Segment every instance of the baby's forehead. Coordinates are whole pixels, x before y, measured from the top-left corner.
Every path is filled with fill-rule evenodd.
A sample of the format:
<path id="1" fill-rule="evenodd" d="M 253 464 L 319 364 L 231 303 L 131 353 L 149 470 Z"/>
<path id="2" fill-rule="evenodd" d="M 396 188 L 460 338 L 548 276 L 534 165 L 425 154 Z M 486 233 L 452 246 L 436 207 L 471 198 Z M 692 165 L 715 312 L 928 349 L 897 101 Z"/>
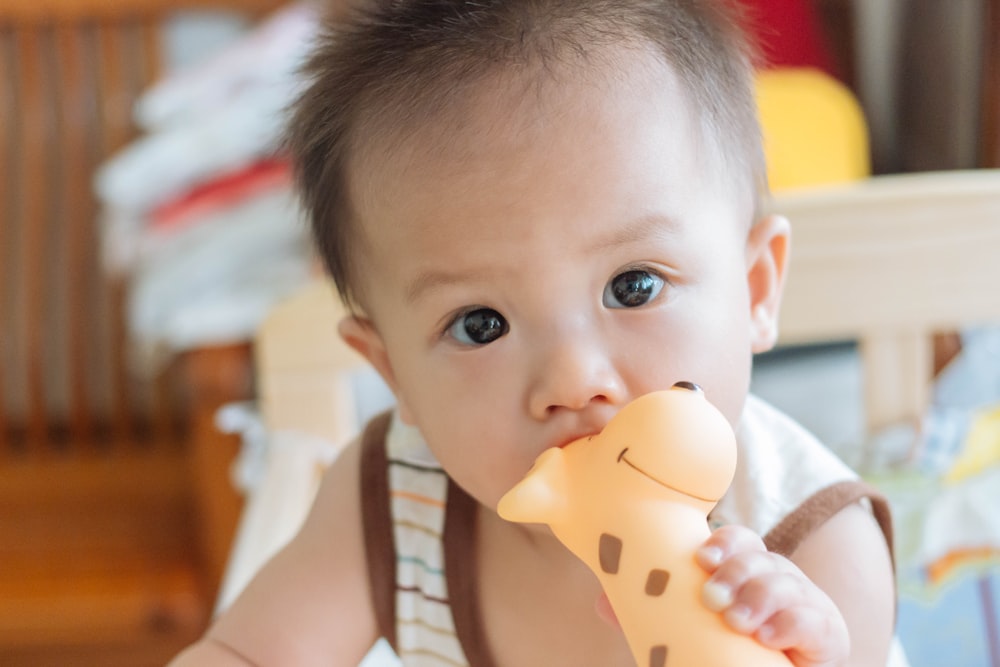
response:
<path id="1" fill-rule="evenodd" d="M 363 191 L 378 183 L 378 196 L 384 196 L 385 188 L 411 175 L 420 175 L 431 161 L 444 172 L 450 167 L 456 176 L 463 176 L 471 162 L 486 163 L 518 142 L 530 147 L 545 142 L 560 121 L 581 106 L 613 102 L 627 96 L 661 106 L 662 115 L 688 124 L 696 132 L 695 148 L 706 156 L 718 151 L 706 147 L 714 127 L 698 114 L 689 91 L 663 56 L 648 45 L 632 44 L 589 52 L 586 58 L 556 64 L 540 62 L 494 70 L 478 79 L 455 87 L 440 81 L 441 91 L 427 86 L 382 105 L 355 129 L 348 165 L 352 197 L 361 197 L 360 203 L 375 193 Z M 602 140 L 599 134 L 578 137 L 580 142 L 593 144 Z M 663 97 L 653 94 L 669 89 L 669 103 L 663 108 Z"/>
<path id="2" fill-rule="evenodd" d="M 639 218 L 651 211 L 668 217 L 677 200 L 713 189 L 714 169 L 702 137 L 703 127 L 677 76 L 654 56 L 639 53 L 630 67 L 610 63 L 596 77 L 591 71 L 537 72 L 482 81 L 437 116 L 402 127 L 391 127 L 360 147 L 350 168 L 350 194 L 357 236 L 369 248 L 385 245 L 382 233 L 410 236 L 407 252 L 416 250 L 423 237 L 438 237 L 447 221 L 468 221 L 468 228 L 449 228 L 477 241 L 492 234 L 490 225 L 504 224 L 498 209 L 523 219 L 573 215 L 611 225 Z M 602 194 L 584 209 L 574 204 L 597 192 Z M 540 179 L 546 188 L 533 188 Z"/>

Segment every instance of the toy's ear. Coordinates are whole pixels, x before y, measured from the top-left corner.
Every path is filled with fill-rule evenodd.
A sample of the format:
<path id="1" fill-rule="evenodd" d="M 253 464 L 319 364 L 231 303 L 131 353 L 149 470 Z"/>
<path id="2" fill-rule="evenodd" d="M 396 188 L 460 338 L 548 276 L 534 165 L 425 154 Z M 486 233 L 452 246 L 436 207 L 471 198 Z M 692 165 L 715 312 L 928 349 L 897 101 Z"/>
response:
<path id="1" fill-rule="evenodd" d="M 564 452 L 557 448 L 551 448 L 542 453 L 525 477 L 501 498 L 497 510 L 500 516 L 509 521 L 524 523 L 541 523 L 550 524 L 557 519 L 566 506 L 566 464 Z"/>

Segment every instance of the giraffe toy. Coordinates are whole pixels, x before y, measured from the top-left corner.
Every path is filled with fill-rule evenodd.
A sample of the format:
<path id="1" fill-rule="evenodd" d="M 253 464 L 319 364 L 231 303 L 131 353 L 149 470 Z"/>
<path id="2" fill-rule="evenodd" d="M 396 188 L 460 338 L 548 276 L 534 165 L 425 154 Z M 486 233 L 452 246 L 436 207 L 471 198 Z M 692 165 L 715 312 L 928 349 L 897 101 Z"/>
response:
<path id="1" fill-rule="evenodd" d="M 737 444 L 729 423 L 693 383 L 682 382 L 667 390 L 647 394 L 626 405 L 599 434 L 577 440 L 562 448 L 550 448 L 541 454 L 528 474 L 501 499 L 497 512 L 509 521 L 548 524 L 557 538 L 596 573 L 623 630 L 638 667 L 789 667 L 791 663 L 784 653 L 763 647 L 754 638 L 731 631 L 718 613 L 710 611 L 701 600 L 701 590 L 709 575 L 695 561 L 695 551 L 710 535 L 706 517 L 730 485 L 736 468 Z"/>

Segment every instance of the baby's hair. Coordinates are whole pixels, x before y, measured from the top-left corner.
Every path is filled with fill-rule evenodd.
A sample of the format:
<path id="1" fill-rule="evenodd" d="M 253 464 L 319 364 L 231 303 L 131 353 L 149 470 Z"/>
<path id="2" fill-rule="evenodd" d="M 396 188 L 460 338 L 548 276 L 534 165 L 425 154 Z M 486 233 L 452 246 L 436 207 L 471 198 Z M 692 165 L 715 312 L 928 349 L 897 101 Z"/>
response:
<path id="1" fill-rule="evenodd" d="M 359 237 L 350 194 L 350 169 L 369 144 L 380 137 L 401 137 L 433 122 L 456 118 L 454 108 L 476 86 L 491 77 L 556 71 L 559 64 L 616 63 L 613 58 L 601 60 L 613 47 L 654 50 L 673 68 L 703 131 L 703 148 L 716 157 L 707 161 L 744 196 L 756 197 L 767 187 L 753 88 L 754 52 L 744 29 L 744 19 L 736 0 L 363 0 L 347 19 L 328 21 L 304 70 L 308 85 L 293 108 L 286 140 L 301 195 L 321 256 L 344 302 L 351 306 L 360 304 L 354 265 Z"/>

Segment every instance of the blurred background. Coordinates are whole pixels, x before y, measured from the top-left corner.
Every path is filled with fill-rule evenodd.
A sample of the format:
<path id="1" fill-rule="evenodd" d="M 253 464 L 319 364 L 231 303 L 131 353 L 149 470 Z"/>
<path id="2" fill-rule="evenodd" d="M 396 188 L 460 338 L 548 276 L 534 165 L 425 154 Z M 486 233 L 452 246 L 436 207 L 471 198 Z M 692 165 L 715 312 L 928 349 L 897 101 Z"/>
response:
<path id="1" fill-rule="evenodd" d="M 301 85 L 295 72 L 315 33 L 317 16 L 329 1 L 290 3 L 273 0 L 0 0 L 0 665 L 160 665 L 203 631 L 216 604 L 252 474 L 236 463 L 254 421 L 231 410 L 219 425 L 220 406 L 251 405 L 256 395 L 252 337 L 272 307 L 314 279 L 317 272 L 279 142 L 284 108 Z M 769 68 L 815 68 L 844 85 L 859 101 L 868 129 L 867 169 L 874 174 L 1000 167 L 1000 0 L 743 0 L 755 18 Z M 992 565 L 965 579 L 940 561 L 934 588 L 921 570 L 900 610 L 914 665 L 1000 665 Z M 798 417 L 853 464 L 861 465 L 856 349 L 844 342 L 820 347 L 780 349 L 760 358 L 754 381 L 757 391 Z M 986 332 L 940 332 L 934 362 L 959 385 L 1000 368 L 994 338 Z M 917 483 L 894 486 L 901 503 L 919 491 Z M 942 618 L 962 627 L 941 640 Z M 1000 402 L 988 387 L 976 400 Z"/>

